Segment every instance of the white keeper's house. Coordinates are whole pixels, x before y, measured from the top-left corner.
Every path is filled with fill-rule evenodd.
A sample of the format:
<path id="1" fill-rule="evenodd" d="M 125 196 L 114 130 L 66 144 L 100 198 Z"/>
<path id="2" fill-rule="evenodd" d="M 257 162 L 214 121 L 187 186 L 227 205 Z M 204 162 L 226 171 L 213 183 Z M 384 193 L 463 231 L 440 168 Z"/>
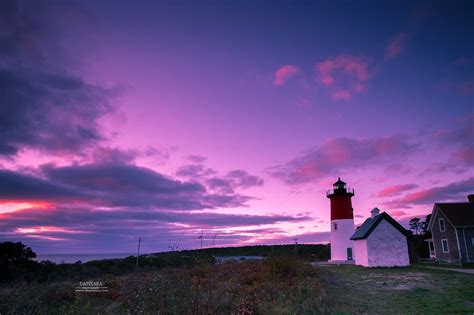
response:
<path id="1" fill-rule="evenodd" d="M 410 266 L 407 238 L 409 232 L 404 228 L 386 212 L 378 213 L 381 211 L 375 207 L 371 212 L 371 217 L 367 219 L 351 237 L 354 242 L 355 256 L 355 264 L 367 267 L 385 267 Z"/>

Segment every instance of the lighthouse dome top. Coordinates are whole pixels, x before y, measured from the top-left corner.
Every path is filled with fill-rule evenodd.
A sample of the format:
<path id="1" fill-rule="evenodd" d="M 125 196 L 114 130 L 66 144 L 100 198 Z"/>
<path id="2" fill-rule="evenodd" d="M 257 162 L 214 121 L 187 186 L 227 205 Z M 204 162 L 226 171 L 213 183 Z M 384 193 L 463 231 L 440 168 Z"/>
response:
<path id="1" fill-rule="evenodd" d="M 327 197 L 330 198 L 333 196 L 338 195 L 348 195 L 353 196 L 354 194 L 354 190 L 346 187 L 346 183 L 339 178 L 341 177 L 338 177 L 338 179 L 333 185 L 333 190 L 330 190 L 326 192 Z"/>
<path id="2" fill-rule="evenodd" d="M 338 177 L 338 179 L 333 185 L 334 189 L 342 189 L 346 187 L 346 183 L 339 178 L 341 177 Z"/>

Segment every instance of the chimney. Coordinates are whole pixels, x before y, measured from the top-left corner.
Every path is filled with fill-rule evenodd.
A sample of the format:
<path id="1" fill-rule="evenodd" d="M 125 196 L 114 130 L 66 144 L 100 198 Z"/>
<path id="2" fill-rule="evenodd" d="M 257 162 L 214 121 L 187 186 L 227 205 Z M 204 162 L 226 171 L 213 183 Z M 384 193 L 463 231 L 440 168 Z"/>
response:
<path id="1" fill-rule="evenodd" d="M 469 194 L 467 197 L 469 202 L 474 203 L 474 194 Z"/>
<path id="2" fill-rule="evenodd" d="M 377 208 L 375 208 L 371 210 L 371 218 L 373 218 L 379 214 L 380 210 Z"/>

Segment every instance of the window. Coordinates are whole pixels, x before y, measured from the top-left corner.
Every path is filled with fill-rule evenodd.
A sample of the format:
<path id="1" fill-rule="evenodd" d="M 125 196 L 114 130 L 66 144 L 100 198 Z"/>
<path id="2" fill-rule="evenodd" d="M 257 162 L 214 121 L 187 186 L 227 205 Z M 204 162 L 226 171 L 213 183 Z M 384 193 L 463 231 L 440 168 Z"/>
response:
<path id="1" fill-rule="evenodd" d="M 447 239 L 443 239 L 441 240 L 442 244 L 442 247 L 443 253 L 449 253 L 449 250 L 448 243 Z"/>
<path id="2" fill-rule="evenodd" d="M 441 232 L 444 232 L 445 230 L 445 223 L 443 218 L 440 218 L 439 221 L 439 228 Z"/>
<path id="3" fill-rule="evenodd" d="M 430 241 L 429 243 L 429 247 L 430 251 L 434 251 L 434 246 L 433 242 Z"/>
<path id="4" fill-rule="evenodd" d="M 334 230 L 337 230 L 337 223 L 334 223 L 333 226 Z"/>

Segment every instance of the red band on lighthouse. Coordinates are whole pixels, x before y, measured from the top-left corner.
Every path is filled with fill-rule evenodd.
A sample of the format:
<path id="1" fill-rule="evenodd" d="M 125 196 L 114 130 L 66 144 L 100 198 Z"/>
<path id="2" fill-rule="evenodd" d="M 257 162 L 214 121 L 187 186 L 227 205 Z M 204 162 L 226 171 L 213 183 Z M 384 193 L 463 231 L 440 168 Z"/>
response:
<path id="1" fill-rule="evenodd" d="M 331 220 L 346 219 L 353 219 L 353 210 L 351 200 L 352 195 L 335 195 L 331 197 L 330 196 L 331 204 Z"/>

